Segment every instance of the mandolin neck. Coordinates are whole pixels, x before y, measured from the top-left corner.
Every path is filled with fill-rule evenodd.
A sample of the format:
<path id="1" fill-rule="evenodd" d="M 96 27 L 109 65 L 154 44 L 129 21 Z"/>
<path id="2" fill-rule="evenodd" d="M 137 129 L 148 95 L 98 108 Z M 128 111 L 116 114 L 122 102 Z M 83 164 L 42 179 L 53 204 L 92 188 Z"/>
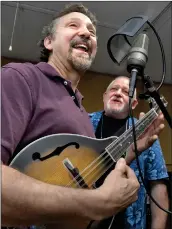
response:
<path id="1" fill-rule="evenodd" d="M 110 154 L 111 158 L 115 161 L 117 161 L 120 157 L 124 155 L 126 151 L 133 142 L 133 131 L 131 126 L 129 129 L 122 134 L 119 138 L 115 140 L 108 146 L 105 149 L 108 154 Z M 149 112 L 145 114 L 142 118 L 135 123 L 136 140 L 137 139 L 138 139 L 157 117 L 158 115 L 155 108 L 152 108 Z"/>

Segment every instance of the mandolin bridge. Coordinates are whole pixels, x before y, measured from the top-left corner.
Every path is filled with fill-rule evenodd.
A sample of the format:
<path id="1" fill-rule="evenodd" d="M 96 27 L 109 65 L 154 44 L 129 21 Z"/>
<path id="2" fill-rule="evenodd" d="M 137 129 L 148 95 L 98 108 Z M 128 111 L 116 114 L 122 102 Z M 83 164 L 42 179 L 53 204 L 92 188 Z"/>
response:
<path id="1" fill-rule="evenodd" d="M 88 186 L 85 182 L 82 176 L 80 175 L 79 170 L 78 168 L 74 167 L 71 161 L 67 158 L 64 160 L 63 159 L 63 163 L 65 167 L 70 173 L 80 187 L 84 188 L 88 188 Z"/>

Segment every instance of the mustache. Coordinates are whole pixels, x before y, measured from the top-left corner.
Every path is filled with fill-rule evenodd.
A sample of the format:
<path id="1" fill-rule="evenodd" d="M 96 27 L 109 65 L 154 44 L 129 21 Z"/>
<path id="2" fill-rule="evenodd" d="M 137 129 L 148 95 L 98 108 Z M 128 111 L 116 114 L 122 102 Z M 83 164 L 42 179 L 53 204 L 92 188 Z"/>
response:
<path id="1" fill-rule="evenodd" d="M 112 97 L 108 100 L 111 101 L 116 100 L 122 103 L 123 102 L 122 99 L 115 96 Z"/>

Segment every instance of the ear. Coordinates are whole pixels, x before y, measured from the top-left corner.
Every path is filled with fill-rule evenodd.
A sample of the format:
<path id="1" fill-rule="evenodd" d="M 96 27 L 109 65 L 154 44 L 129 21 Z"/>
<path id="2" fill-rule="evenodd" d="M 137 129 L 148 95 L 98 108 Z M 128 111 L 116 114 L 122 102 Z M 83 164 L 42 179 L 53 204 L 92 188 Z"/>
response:
<path id="1" fill-rule="evenodd" d="M 53 49 L 52 46 L 52 41 L 50 37 L 46 37 L 44 40 L 44 44 L 45 48 L 51 51 Z"/>
<path id="2" fill-rule="evenodd" d="M 133 99 L 132 104 L 132 109 L 134 110 L 138 104 L 138 103 L 137 99 Z"/>

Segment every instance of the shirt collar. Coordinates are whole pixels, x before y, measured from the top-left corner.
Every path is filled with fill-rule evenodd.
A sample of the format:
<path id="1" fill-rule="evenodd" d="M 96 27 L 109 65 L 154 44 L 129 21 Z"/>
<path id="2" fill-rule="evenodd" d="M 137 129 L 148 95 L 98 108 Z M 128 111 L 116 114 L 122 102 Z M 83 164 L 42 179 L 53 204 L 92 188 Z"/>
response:
<path id="1" fill-rule="evenodd" d="M 58 72 L 49 64 L 45 62 L 38 62 L 40 63 L 36 64 L 36 67 L 40 69 L 40 71 L 42 71 L 46 76 L 51 77 L 57 77 L 57 76 L 62 78 Z"/>
<path id="2" fill-rule="evenodd" d="M 61 76 L 60 75 L 51 65 L 45 62 L 38 62 L 40 63 L 36 64 L 36 67 L 39 68 L 40 71 L 44 73 L 43 74 L 52 79 L 55 78 L 53 79 L 58 79 L 62 82 L 64 83 L 64 81 L 67 81 L 71 88 L 71 81 L 65 79 Z M 83 100 L 84 96 L 80 93 L 78 89 L 76 89 L 75 94 L 79 100 L 79 101 Z"/>

